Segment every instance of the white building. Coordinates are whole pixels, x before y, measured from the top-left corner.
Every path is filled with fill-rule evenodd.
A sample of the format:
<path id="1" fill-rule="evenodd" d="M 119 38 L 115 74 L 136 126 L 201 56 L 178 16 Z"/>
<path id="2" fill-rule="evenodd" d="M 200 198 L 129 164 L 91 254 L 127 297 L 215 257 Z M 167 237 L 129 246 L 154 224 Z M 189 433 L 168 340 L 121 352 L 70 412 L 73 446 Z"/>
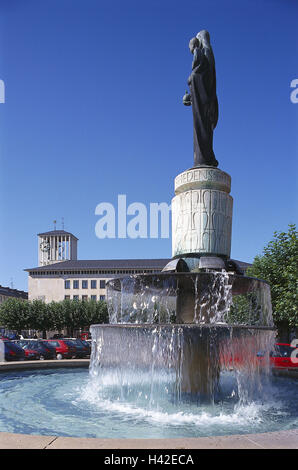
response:
<path id="1" fill-rule="evenodd" d="M 29 275 L 28 280 L 28 296 L 29 300 L 39 299 L 43 300 L 47 303 L 53 301 L 60 301 L 64 299 L 76 299 L 85 300 L 89 299 L 100 300 L 105 300 L 106 296 L 106 282 L 113 278 L 133 274 L 153 273 L 160 272 L 168 262 L 168 259 L 133 259 L 111 260 L 77 260 L 77 245 L 78 239 L 72 234 L 63 230 L 54 230 L 47 232 L 38 234 L 38 254 L 39 266 L 34 268 L 26 269 Z"/>

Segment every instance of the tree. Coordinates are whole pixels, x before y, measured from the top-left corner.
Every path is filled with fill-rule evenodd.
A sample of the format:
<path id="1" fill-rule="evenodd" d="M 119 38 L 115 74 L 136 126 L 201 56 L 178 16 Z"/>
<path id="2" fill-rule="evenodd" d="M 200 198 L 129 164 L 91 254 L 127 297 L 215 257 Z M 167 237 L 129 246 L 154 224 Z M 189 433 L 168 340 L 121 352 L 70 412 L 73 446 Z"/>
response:
<path id="1" fill-rule="evenodd" d="M 101 301 L 89 300 L 85 301 L 81 300 L 65 300 L 58 302 L 53 301 L 47 304 L 40 300 L 29 301 L 12 298 L 0 304 L 0 325 L 10 329 L 15 330 L 19 333 L 23 330 L 32 329 L 42 331 L 44 337 L 46 337 L 46 331 L 52 330 L 56 330 L 60 332 L 64 329 L 68 329 L 72 336 L 74 329 L 88 328 L 92 324 L 109 322 L 107 305 L 105 301 Z"/>
<path id="2" fill-rule="evenodd" d="M 50 312 L 47 304 L 46 304 L 41 300 L 34 300 L 28 303 L 29 307 L 29 325 L 30 329 L 38 330 L 43 332 L 43 338 L 46 338 L 46 331 L 54 328 L 53 317 Z"/>
<path id="3" fill-rule="evenodd" d="M 263 255 L 255 257 L 252 266 L 247 271 L 247 275 L 266 280 L 270 284 L 273 315 L 272 316 L 281 336 L 283 328 L 298 328 L 298 322 L 298 240 L 296 226 L 290 223 L 288 232 L 274 232 L 274 237 L 263 250 Z"/>
<path id="4" fill-rule="evenodd" d="M 5 327 L 9 329 L 16 330 L 19 335 L 22 330 L 30 328 L 30 316 L 29 305 L 28 301 L 15 298 L 11 298 L 6 300 L 0 304 L 0 324 Z"/>

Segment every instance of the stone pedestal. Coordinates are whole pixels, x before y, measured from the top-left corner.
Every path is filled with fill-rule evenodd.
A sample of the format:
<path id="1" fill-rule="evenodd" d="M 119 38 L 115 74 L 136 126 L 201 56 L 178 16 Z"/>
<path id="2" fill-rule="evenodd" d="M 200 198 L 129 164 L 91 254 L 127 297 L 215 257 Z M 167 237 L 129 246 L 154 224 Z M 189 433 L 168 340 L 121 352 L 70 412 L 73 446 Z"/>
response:
<path id="1" fill-rule="evenodd" d="M 233 200 L 230 195 L 231 181 L 231 176 L 217 168 L 211 167 L 198 167 L 187 170 L 180 174 L 175 179 L 175 196 L 172 201 L 172 257 L 194 255 L 220 256 L 226 258 L 230 258 L 231 244 L 232 212 Z"/>

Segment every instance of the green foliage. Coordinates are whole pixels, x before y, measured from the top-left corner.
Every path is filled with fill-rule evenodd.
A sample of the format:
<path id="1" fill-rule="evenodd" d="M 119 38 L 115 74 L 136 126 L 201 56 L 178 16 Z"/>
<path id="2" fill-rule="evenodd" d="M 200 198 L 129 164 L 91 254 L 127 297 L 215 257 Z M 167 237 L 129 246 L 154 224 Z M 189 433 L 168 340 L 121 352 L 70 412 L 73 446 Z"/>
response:
<path id="1" fill-rule="evenodd" d="M 6 300 L 0 304 L 0 325 L 17 331 L 18 332 L 29 327 L 30 321 L 30 316 L 29 303 L 20 299 L 11 298 Z"/>
<path id="2" fill-rule="evenodd" d="M 84 328 L 88 328 L 91 324 L 100 323 L 108 323 L 108 312 L 106 302 L 90 300 L 86 301 L 76 300 L 64 300 L 60 302 L 51 302 L 46 305 L 43 301 L 37 300 L 29 301 L 11 298 L 7 300 L 0 305 L 0 325 L 7 328 L 21 332 L 21 330 L 32 329 L 40 331 L 56 330 L 60 331 L 65 328 L 75 329 Z"/>
<path id="3" fill-rule="evenodd" d="M 49 330 L 53 327 L 53 323 L 46 304 L 40 300 L 34 300 L 28 304 L 29 316 L 29 321 L 30 329 L 38 330 L 41 331 L 45 330 Z"/>
<path id="4" fill-rule="evenodd" d="M 277 325 L 285 321 L 291 327 L 298 327 L 298 240 L 296 226 L 290 224 L 288 232 L 274 232 L 274 239 L 264 248 L 262 256 L 256 256 L 253 263 L 252 267 L 248 269 L 247 275 L 266 280 L 270 285 L 274 320 Z"/>
<path id="5" fill-rule="evenodd" d="M 256 292 L 253 292 L 244 294 L 233 296 L 233 302 L 230 308 L 229 312 L 227 312 L 225 320 L 230 324 L 258 325 L 262 319 L 261 314 L 261 306 Z"/>

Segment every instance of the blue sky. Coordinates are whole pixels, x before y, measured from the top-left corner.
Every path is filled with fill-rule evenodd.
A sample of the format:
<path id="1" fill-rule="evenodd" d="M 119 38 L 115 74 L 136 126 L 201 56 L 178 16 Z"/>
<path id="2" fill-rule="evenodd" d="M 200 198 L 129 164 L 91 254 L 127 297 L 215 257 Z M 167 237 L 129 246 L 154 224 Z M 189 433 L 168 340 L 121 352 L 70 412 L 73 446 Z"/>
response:
<path id="1" fill-rule="evenodd" d="M 287 230 L 288 223 L 297 223 L 297 151 L 298 105 L 290 102 L 291 80 L 298 78 L 297 57 L 298 36 L 297 29 L 298 3 L 293 0 L 190 0 L 186 2 L 178 0 L 113 0 L 0 0 L 0 78 L 6 85 L 6 102 L 0 105 L 0 284 L 27 290 L 27 275 L 22 269 L 37 266 L 37 233 L 53 229 L 53 220 L 57 219 L 57 228 L 61 228 L 64 217 L 65 229 L 79 237 L 79 259 L 146 258 L 171 257 L 171 239 L 98 239 L 95 234 L 97 204 L 107 201 L 117 206 L 117 194 L 127 194 L 127 203 L 140 202 L 149 207 L 150 202 L 170 202 L 174 194 L 174 177 L 193 164 L 191 108 L 184 107 L 182 102 L 192 61 L 188 41 L 201 29 L 209 30 L 216 61 L 219 120 L 214 133 L 214 149 L 221 169 L 231 174 L 234 203 L 232 242 L 232 258 L 250 262 L 272 238 L 274 230 Z"/>

